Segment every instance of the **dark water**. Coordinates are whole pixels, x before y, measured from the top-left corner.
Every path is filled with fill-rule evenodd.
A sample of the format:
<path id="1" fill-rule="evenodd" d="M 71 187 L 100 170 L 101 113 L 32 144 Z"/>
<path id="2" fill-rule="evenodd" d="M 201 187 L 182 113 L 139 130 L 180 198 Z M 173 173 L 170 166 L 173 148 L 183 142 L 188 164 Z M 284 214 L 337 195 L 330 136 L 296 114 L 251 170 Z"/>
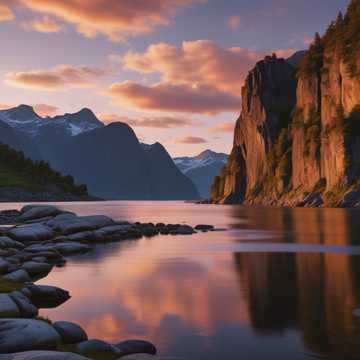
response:
<path id="1" fill-rule="evenodd" d="M 325 359 L 360 359 L 360 320 L 352 314 L 360 305 L 360 212 L 356 210 L 332 209 L 289 209 L 245 208 L 234 206 L 217 206 L 176 203 L 110 202 L 90 204 L 69 204 L 64 207 L 83 214 L 104 213 L 119 219 L 173 223 L 186 222 L 190 224 L 207 223 L 228 228 L 228 231 L 177 237 L 163 236 L 100 246 L 92 253 L 71 259 L 65 268 L 57 269 L 40 282 L 66 288 L 71 291 L 72 299 L 58 309 L 41 312 L 53 320 L 61 319 L 79 322 L 91 336 L 114 342 L 127 338 L 141 338 L 150 340 L 158 346 L 160 358 L 199 360 L 226 359 L 261 360 L 265 359 L 294 360 L 318 358 Z"/>

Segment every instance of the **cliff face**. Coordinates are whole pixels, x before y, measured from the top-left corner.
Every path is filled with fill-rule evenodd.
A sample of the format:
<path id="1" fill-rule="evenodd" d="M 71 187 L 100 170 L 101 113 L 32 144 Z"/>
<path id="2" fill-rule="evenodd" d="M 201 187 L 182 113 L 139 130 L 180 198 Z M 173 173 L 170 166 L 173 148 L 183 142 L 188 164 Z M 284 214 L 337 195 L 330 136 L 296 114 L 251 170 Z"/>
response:
<path id="1" fill-rule="evenodd" d="M 346 17 L 339 16 L 336 22 L 332 23 L 324 37 L 317 36 L 297 70 L 285 60 L 269 57 L 259 62 L 249 74 L 242 90 L 242 110 L 235 129 L 233 150 L 228 163 L 221 174 L 215 181 L 212 190 L 212 201 L 224 203 L 252 203 L 278 205 L 354 205 L 360 202 L 359 178 L 360 174 L 360 20 L 360 1 L 356 0 L 351 3 Z"/>

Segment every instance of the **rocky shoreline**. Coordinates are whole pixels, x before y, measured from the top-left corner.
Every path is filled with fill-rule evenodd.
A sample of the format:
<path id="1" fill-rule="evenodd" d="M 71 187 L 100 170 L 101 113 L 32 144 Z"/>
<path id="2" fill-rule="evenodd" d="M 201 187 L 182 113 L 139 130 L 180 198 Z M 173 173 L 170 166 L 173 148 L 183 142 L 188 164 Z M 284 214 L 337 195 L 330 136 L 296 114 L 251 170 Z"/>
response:
<path id="1" fill-rule="evenodd" d="M 168 235 L 191 235 L 197 232 L 216 231 L 212 225 L 198 225 L 194 228 L 188 225 L 176 224 L 130 223 L 126 221 L 116 221 L 104 215 L 80 216 L 49 205 L 28 205 L 19 210 L 9 210 L 0 212 L 0 248 L 0 360 L 46 360 L 117 359 L 128 355 L 142 353 L 156 355 L 156 349 L 153 344 L 140 340 L 126 340 L 113 345 L 98 339 L 89 339 L 85 331 L 78 324 L 62 321 L 52 322 L 39 316 L 39 309 L 58 307 L 70 298 L 70 294 L 65 290 L 53 286 L 35 285 L 36 281 L 47 276 L 55 266 L 65 266 L 67 256 L 84 253 L 93 250 L 94 244 L 135 239 L 163 234 Z"/>

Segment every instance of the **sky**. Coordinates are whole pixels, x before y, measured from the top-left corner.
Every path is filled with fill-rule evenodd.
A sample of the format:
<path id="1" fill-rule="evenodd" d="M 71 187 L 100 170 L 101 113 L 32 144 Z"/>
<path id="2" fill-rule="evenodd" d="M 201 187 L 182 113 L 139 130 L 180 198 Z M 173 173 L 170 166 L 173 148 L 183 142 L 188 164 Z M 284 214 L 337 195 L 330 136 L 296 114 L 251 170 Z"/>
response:
<path id="1" fill-rule="evenodd" d="M 241 110 L 241 87 L 248 71 L 265 55 L 275 52 L 281 57 L 288 57 L 294 52 L 308 47 L 316 31 L 322 33 L 340 10 L 344 12 L 350 0 L 112 0 L 0 0 L 0 35 L 1 51 L 0 74 L 0 109 L 26 103 L 33 106 L 41 116 L 50 116 L 73 112 L 88 106 L 103 122 L 124 121 L 132 127 L 140 140 L 147 143 L 161 142 L 173 156 L 193 156 L 206 149 L 230 153 L 233 140 L 233 128 Z"/>

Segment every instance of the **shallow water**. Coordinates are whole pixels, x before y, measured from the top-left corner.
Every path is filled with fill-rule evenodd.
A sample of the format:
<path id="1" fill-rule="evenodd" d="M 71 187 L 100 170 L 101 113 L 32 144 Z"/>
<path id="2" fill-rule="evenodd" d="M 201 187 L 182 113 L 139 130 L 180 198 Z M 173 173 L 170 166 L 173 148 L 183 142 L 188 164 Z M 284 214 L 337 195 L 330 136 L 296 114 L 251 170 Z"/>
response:
<path id="1" fill-rule="evenodd" d="M 41 315 L 49 317 L 53 320 L 69 320 L 81 324 L 92 338 L 99 338 L 114 342 L 128 338 L 142 338 L 152 341 L 158 348 L 160 357 L 166 359 L 212 360 L 227 359 L 258 360 L 262 359 L 295 360 L 316 358 L 329 359 L 360 359 L 360 320 L 353 316 L 353 310 L 360 307 L 360 210 L 330 209 L 295 209 L 245 208 L 238 206 L 193 205 L 176 202 L 100 202 L 64 204 L 63 208 L 82 214 L 106 214 L 120 220 L 199 224 L 206 223 L 227 228 L 226 232 L 203 233 L 190 236 L 161 236 L 99 246 L 91 253 L 70 259 L 65 268 L 58 268 L 39 283 L 56 285 L 70 290 L 72 299 L 57 309 L 42 311 Z M 14 208 L 14 204 L 2 204 L 0 208 Z"/>

